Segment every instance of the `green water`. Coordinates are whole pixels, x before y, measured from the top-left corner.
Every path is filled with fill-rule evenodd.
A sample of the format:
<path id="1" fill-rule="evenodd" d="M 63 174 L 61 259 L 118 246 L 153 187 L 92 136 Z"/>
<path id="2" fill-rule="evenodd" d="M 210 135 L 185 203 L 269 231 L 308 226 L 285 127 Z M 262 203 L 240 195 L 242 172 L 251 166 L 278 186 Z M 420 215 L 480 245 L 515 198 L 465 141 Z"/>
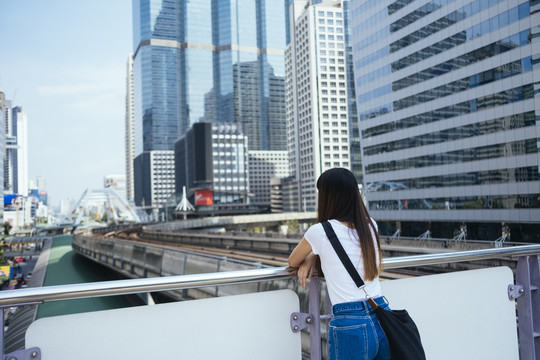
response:
<path id="1" fill-rule="evenodd" d="M 73 251 L 71 245 L 72 239 L 71 235 L 53 237 L 49 261 L 43 286 L 47 286 L 106 281 L 114 278 L 114 273 L 108 269 L 95 263 Z M 37 318 L 41 318 L 53 316 L 87 312 L 127 307 L 132 306 L 124 296 L 110 296 L 108 297 L 101 297 L 48 302 L 39 306 Z"/>

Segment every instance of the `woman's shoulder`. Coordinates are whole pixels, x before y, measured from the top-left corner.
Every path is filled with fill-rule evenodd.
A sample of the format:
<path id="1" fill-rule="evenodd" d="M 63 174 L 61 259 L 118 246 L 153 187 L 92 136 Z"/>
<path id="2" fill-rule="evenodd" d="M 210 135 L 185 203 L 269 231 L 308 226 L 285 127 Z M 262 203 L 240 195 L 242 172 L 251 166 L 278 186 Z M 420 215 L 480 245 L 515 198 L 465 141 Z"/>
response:
<path id="1" fill-rule="evenodd" d="M 315 232 L 324 231 L 324 229 L 322 223 L 316 223 L 312 225 L 311 225 L 306 232 L 306 233 L 311 232 Z"/>
<path id="2" fill-rule="evenodd" d="M 324 227 L 322 222 L 320 223 L 316 223 L 310 226 L 308 230 L 308 231 L 321 232 L 325 233 Z M 334 229 L 340 226 L 345 226 L 337 220 L 333 219 L 331 219 L 325 222 L 329 223 L 332 228 L 333 229 Z"/>
<path id="3" fill-rule="evenodd" d="M 311 225 L 304 234 L 304 238 L 313 246 L 311 247 L 317 247 L 320 243 L 324 237 L 325 232 L 321 223 L 317 223 L 312 225 Z"/>

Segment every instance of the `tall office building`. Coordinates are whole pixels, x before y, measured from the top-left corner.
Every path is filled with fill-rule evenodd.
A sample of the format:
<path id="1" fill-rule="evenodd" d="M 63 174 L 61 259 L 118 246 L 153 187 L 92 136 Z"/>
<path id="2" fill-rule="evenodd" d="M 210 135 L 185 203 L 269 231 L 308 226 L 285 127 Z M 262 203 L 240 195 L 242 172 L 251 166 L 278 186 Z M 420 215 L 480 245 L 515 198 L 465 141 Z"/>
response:
<path id="1" fill-rule="evenodd" d="M 2 129 L 0 132 L 0 179 L 3 181 L 0 181 L 0 199 L 3 199 L 0 202 L 0 223 L 4 223 L 3 219 L 4 207 L 3 197 L 4 195 L 4 172 L 5 150 L 5 133 L 3 129 L 5 129 L 4 125 L 5 123 L 5 108 L 6 106 L 5 93 L 0 90 L 0 129 Z"/>
<path id="2" fill-rule="evenodd" d="M 353 102 L 348 99 L 354 95 L 349 72 L 350 66 L 347 48 L 346 21 L 348 1 L 323 0 L 319 1 L 295 0 L 291 4 L 289 11 L 291 33 L 286 52 L 286 63 L 287 125 L 288 147 L 291 175 L 299 186 L 290 188 L 299 190 L 296 205 L 286 210 L 297 210 L 312 211 L 316 209 L 316 181 L 321 173 L 332 167 L 342 167 L 351 169 L 351 142 L 353 138 L 351 121 L 356 122 L 356 113 Z"/>
<path id="3" fill-rule="evenodd" d="M 134 112 L 135 156 L 141 156 L 144 152 L 158 150 L 172 150 L 174 143 L 193 123 L 201 122 L 240 123 L 249 139 L 250 149 L 261 150 L 284 150 L 286 145 L 284 112 L 285 107 L 284 86 L 285 68 L 283 55 L 286 42 L 285 11 L 285 1 L 256 0 L 226 1 L 204 0 L 193 1 L 179 0 L 133 0 L 134 18 Z"/>
<path id="4" fill-rule="evenodd" d="M 133 165 L 135 148 L 134 137 L 134 111 L 133 66 L 133 56 L 129 55 L 127 64 L 126 85 L 125 134 L 125 169 L 126 173 L 125 177 L 126 185 L 126 200 L 130 201 L 134 201 L 134 176 Z"/>
<path id="5" fill-rule="evenodd" d="M 401 234 L 415 236 L 429 229 L 435 237 L 452 237 L 456 229 L 467 230 L 468 238 L 495 239 L 510 231 L 513 240 L 540 240 L 540 178 L 539 174 L 540 102 L 538 89 L 540 85 L 540 8 L 535 1 L 509 0 L 472 0 L 392 1 L 352 0 L 352 26 L 355 79 L 367 201 L 371 215 L 379 221 L 387 221 L 389 233 L 391 226 L 401 226 Z"/>
<path id="6" fill-rule="evenodd" d="M 8 193 L 28 196 L 28 147 L 27 124 L 27 115 L 20 106 L 12 107 L 11 101 L 5 101 L 5 141 L 6 157 L 4 163 L 4 190 Z"/>
<path id="7" fill-rule="evenodd" d="M 11 132 L 10 130 L 12 122 L 12 108 L 11 101 L 7 100 L 4 100 L 3 116 L 3 120 L 2 124 L 3 128 L 4 148 L 3 146 L 4 154 L 3 171 L 4 175 L 3 180 L 3 184 L 4 192 L 9 194 L 13 194 L 13 190 L 14 176 L 12 166 L 14 160 L 8 160 L 13 157 L 13 150 L 8 148 L 8 143 L 14 143 L 13 137 L 9 135 Z"/>

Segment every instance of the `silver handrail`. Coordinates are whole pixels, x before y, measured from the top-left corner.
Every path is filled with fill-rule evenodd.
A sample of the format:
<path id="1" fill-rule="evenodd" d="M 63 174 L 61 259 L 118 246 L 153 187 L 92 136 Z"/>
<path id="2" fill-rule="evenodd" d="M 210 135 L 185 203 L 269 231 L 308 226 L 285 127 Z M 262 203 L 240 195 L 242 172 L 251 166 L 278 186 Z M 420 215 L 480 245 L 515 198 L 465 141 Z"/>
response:
<path id="1" fill-rule="evenodd" d="M 275 280 L 288 278 L 289 274 L 286 267 L 272 267 L 270 268 L 198 274 L 110 281 L 20 289 L 0 292 L 0 307 L 71 299 L 163 291 L 254 282 Z M 383 259 L 384 269 L 391 269 L 465 261 L 471 261 L 505 257 L 532 254 L 540 254 L 540 245 L 528 245 L 522 246 L 433 254 L 388 258 Z"/>
<path id="2" fill-rule="evenodd" d="M 393 269 L 410 267 L 451 263 L 466 261 L 474 261 L 505 257 L 518 256 L 530 254 L 540 254 L 540 245 L 526 245 L 522 246 L 516 246 L 500 248 L 482 249 L 466 251 L 441 253 L 388 258 L 383 259 L 383 264 L 385 269 Z"/>

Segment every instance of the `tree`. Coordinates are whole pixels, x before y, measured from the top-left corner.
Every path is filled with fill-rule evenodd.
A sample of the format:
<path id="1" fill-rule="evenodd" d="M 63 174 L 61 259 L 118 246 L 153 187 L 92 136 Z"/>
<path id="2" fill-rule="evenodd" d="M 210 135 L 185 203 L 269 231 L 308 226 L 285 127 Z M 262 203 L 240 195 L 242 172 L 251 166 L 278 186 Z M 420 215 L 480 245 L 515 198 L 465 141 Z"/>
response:
<path id="1" fill-rule="evenodd" d="M 290 219 L 292 220 L 287 220 L 286 225 L 288 225 L 288 232 L 291 233 L 298 233 L 300 229 L 298 220 L 294 219 Z"/>
<path id="2" fill-rule="evenodd" d="M 4 229 L 4 235 L 7 236 L 9 235 L 11 228 L 12 230 L 12 225 L 7 221 L 5 221 L 3 225 Z"/>

